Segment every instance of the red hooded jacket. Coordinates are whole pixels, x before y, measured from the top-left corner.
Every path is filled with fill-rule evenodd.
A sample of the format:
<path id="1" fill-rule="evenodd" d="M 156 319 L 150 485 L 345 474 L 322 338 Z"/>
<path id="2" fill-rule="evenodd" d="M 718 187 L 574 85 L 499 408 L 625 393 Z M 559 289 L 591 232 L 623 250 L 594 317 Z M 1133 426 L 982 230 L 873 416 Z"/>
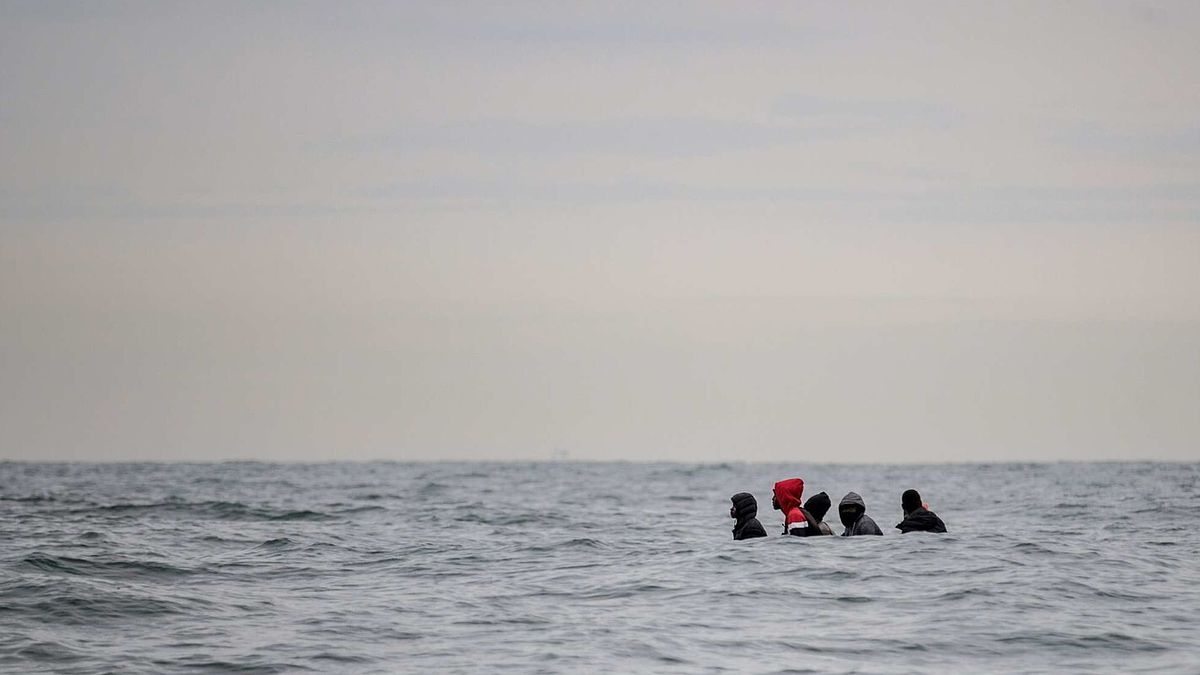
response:
<path id="1" fill-rule="evenodd" d="M 785 521 L 784 526 L 785 533 L 803 535 L 808 534 L 807 530 L 809 524 L 801 507 L 804 483 L 799 477 L 776 482 L 774 486 L 774 495 L 780 509 L 784 514 Z"/>

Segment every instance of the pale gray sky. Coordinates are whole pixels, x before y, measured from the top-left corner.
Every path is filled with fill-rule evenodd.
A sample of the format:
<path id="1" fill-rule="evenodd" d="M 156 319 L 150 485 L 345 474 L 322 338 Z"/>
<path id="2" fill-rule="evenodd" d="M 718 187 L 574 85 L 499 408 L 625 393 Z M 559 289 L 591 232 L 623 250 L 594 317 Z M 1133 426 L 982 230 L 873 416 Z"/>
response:
<path id="1" fill-rule="evenodd" d="M 580 459 L 863 461 L 1200 458 L 1200 5 L 1194 2 L 672 3 L 0 2 L 0 459 L 549 459 L 559 448 Z"/>

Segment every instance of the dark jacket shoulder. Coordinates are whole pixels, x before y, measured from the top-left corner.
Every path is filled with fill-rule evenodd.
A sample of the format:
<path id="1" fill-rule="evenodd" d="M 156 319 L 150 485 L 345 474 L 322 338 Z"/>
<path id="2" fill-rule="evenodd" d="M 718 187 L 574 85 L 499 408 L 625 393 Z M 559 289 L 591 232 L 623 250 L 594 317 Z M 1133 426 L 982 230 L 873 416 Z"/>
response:
<path id="1" fill-rule="evenodd" d="M 880 535 L 884 535 L 876 523 L 869 515 L 864 514 L 849 527 L 847 527 L 842 536 Z"/>
<path id="2" fill-rule="evenodd" d="M 924 508 L 919 508 L 907 514 L 903 521 L 896 525 L 896 528 L 900 529 L 902 533 L 918 531 L 941 533 L 947 532 L 946 528 L 942 520 L 934 513 Z"/>
<path id="3" fill-rule="evenodd" d="M 767 534 L 757 518 L 751 518 L 738 524 L 733 531 L 733 539 L 740 540 L 767 536 Z"/>

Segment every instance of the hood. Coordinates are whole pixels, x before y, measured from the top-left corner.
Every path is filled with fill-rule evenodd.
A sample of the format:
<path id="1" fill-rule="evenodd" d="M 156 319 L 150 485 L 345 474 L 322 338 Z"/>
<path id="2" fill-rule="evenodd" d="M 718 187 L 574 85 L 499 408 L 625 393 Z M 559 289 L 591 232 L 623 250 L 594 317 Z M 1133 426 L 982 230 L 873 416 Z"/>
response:
<path id="1" fill-rule="evenodd" d="M 908 489 L 902 495 L 902 510 L 906 513 L 912 512 L 924 506 L 921 496 L 917 490 L 913 489 Z"/>
<path id="2" fill-rule="evenodd" d="M 774 488 L 775 499 L 778 503 L 781 511 L 786 514 L 793 509 L 800 507 L 804 484 L 803 479 L 797 478 L 792 478 L 781 481 L 775 483 Z"/>
<path id="3" fill-rule="evenodd" d="M 822 522 L 824 518 L 831 506 L 831 500 L 826 492 L 820 492 L 807 500 L 804 504 L 804 508 L 815 518 L 817 522 Z"/>
<path id="4" fill-rule="evenodd" d="M 850 529 L 862 516 L 866 510 L 864 501 L 861 496 L 854 492 L 849 492 L 844 496 L 839 505 L 839 518 L 843 525 Z"/>
<path id="5" fill-rule="evenodd" d="M 736 520 L 739 524 L 756 517 L 757 511 L 757 503 L 752 494 L 743 492 L 736 494 L 731 497 L 731 501 L 735 510 L 735 514 Z"/>
<path id="6" fill-rule="evenodd" d="M 861 496 L 854 492 L 848 492 L 843 498 L 840 503 L 839 508 L 849 505 L 856 505 L 864 511 L 866 510 L 865 503 Z"/>

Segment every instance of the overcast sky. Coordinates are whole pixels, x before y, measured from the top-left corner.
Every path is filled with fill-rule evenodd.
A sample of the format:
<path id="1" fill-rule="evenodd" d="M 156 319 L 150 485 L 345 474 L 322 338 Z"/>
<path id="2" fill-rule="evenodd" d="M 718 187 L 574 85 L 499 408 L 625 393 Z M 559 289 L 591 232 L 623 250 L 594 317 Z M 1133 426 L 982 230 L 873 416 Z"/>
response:
<path id="1" fill-rule="evenodd" d="M 1200 2 L 682 3 L 0 2 L 0 459 L 620 459 L 898 462 L 1081 459 L 1200 460 Z"/>

